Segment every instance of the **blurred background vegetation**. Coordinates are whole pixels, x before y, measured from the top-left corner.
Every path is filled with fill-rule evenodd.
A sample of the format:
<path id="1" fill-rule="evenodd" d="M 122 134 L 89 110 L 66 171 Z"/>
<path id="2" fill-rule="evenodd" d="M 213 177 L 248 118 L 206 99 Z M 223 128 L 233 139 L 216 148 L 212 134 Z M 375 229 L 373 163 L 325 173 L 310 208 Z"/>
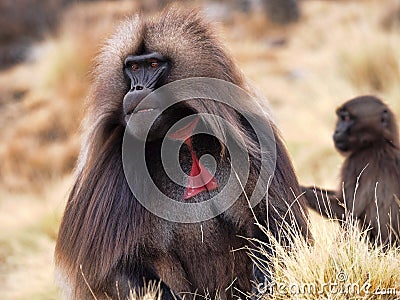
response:
<path id="1" fill-rule="evenodd" d="M 52 255 L 59 222 L 71 182 L 71 176 L 79 149 L 79 127 L 90 82 L 90 73 L 92 62 L 102 43 L 120 19 L 139 11 L 150 15 L 172 2 L 166 0 L 114 1 L 41 0 L 0 0 L 0 283 L 1 299 L 60 299 L 53 278 Z M 316 184 L 329 188 L 337 188 L 339 168 L 343 158 L 334 150 L 331 138 L 335 120 L 334 109 L 347 99 L 365 93 L 378 95 L 390 105 L 396 114 L 400 117 L 400 0 L 242 0 L 188 1 L 180 0 L 177 5 L 188 7 L 200 7 L 209 19 L 216 22 L 218 32 L 245 75 L 269 102 L 287 145 L 301 182 L 308 185 Z"/>

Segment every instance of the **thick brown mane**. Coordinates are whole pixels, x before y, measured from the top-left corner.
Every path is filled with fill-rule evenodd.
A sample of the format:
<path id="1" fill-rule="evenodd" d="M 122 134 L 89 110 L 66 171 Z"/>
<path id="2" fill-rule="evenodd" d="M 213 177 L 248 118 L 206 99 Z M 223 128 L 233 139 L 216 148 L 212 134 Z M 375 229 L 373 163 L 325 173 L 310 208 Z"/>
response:
<path id="1" fill-rule="evenodd" d="M 124 74 L 124 62 L 127 56 L 150 52 L 162 54 L 172 65 L 166 83 L 193 77 L 208 77 L 227 81 L 246 91 L 247 87 L 237 67 L 217 39 L 210 26 L 197 12 L 172 9 L 151 20 L 135 17 L 127 19 L 107 42 L 96 60 L 93 84 L 89 97 L 84 129 L 84 139 L 75 184 L 69 198 L 58 237 L 55 256 L 58 267 L 72 299 L 86 299 L 90 295 L 79 267 L 99 300 L 106 295 L 117 296 L 115 284 L 118 280 L 121 295 L 129 295 L 129 289 L 138 289 L 150 280 L 161 280 L 164 299 L 180 292 L 209 291 L 214 297 L 232 282 L 233 276 L 237 276 L 235 287 L 249 292 L 253 278 L 252 264 L 246 253 L 237 253 L 234 265 L 231 250 L 245 246 L 246 242 L 237 235 L 243 235 L 267 241 L 256 226 L 244 194 L 227 211 L 215 218 L 202 222 L 205 244 L 197 238 L 198 224 L 183 224 L 167 221 L 152 214 L 143 207 L 133 195 L 125 177 L 122 161 L 122 143 L 126 125 L 121 121 L 123 96 L 130 90 L 130 81 Z M 228 105 L 204 99 L 196 99 L 187 102 L 185 108 L 195 113 L 206 113 L 223 118 L 232 125 L 229 131 L 218 118 L 204 122 L 216 137 L 201 136 L 193 138 L 196 152 L 210 154 L 217 158 L 217 170 L 215 176 L 222 187 L 227 181 L 227 175 L 231 167 L 228 155 L 221 155 L 223 148 L 221 144 L 230 139 L 236 141 L 243 140 L 245 146 L 240 150 L 249 155 L 250 163 L 249 180 L 243 184 L 246 194 L 251 195 L 260 174 L 261 156 L 260 141 L 267 140 L 273 144 L 276 155 L 275 173 L 268 192 L 268 202 L 262 201 L 254 210 L 261 223 L 268 227 L 278 239 L 285 235 L 281 233 L 283 221 L 298 226 L 305 238 L 309 236 L 302 198 L 295 200 L 295 195 L 301 194 L 289 157 L 273 123 L 269 133 L 270 119 L 258 109 L 256 98 L 244 97 L 242 105 L 247 113 L 241 114 Z M 169 181 L 159 159 L 160 146 L 158 140 L 146 144 L 146 155 L 149 172 L 161 191 L 175 199 L 180 199 L 183 188 Z M 144 181 L 141 171 L 133 168 L 132 173 L 138 189 L 146 190 L 149 183 Z M 182 151 L 181 158 L 184 168 L 191 165 L 187 151 Z M 212 193 L 202 193 L 192 200 L 200 202 L 208 199 Z M 265 129 L 257 136 L 254 130 L 254 124 Z M 265 187 L 270 178 L 261 178 Z M 147 196 L 151 200 L 154 195 L 148 191 Z M 215 279 L 209 278 L 211 273 L 215 275 Z M 132 161 L 136 159 L 133 152 Z"/>

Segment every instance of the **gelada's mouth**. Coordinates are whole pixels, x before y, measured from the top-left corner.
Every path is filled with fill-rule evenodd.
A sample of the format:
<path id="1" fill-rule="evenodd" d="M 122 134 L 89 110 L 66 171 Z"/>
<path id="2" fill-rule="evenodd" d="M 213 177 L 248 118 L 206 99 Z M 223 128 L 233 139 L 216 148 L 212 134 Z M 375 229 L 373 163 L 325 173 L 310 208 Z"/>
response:
<path id="1" fill-rule="evenodd" d="M 124 118 L 126 125 L 128 124 L 129 120 L 132 116 L 137 116 L 144 117 L 157 111 L 159 110 L 156 108 L 140 108 L 136 109 L 136 108 L 126 113 Z"/>

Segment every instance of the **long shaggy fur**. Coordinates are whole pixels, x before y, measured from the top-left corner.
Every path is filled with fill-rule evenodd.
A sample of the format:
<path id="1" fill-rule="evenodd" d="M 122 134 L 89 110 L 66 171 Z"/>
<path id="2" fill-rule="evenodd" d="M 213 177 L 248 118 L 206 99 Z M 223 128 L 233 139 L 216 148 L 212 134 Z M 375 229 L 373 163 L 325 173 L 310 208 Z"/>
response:
<path id="1" fill-rule="evenodd" d="M 163 297 L 168 298 L 168 291 L 179 293 L 209 292 L 211 296 L 219 296 L 231 298 L 234 288 L 250 291 L 253 278 L 252 264 L 245 251 L 231 252 L 245 246 L 247 242 L 238 235 L 265 239 L 254 224 L 255 220 L 243 194 L 234 205 L 218 217 L 200 224 L 180 224 L 167 221 L 151 214 L 132 195 L 123 172 L 122 159 L 122 140 L 125 128 L 121 121 L 122 100 L 130 85 L 123 73 L 123 64 L 127 55 L 133 55 L 144 50 L 160 53 L 171 61 L 172 67 L 167 82 L 193 77 L 210 77 L 225 80 L 247 90 L 247 85 L 234 63 L 218 41 L 210 27 L 199 14 L 193 11 L 184 12 L 173 9 L 150 21 L 137 16 L 127 19 L 107 42 L 97 59 L 84 125 L 84 141 L 77 170 L 76 180 L 68 201 L 60 229 L 55 252 L 56 264 L 65 287 L 65 293 L 69 299 L 88 299 L 91 295 L 88 285 L 99 300 L 108 297 L 125 299 L 131 289 L 138 289 L 151 280 L 162 281 Z M 297 180 L 287 153 L 273 124 L 277 155 L 276 171 L 270 185 L 266 201 L 262 201 L 254 210 L 258 220 L 284 241 L 281 225 L 285 222 L 300 227 L 304 237 L 310 238 L 302 198 L 295 199 L 300 192 Z M 224 126 L 215 121 L 208 124 L 218 139 L 199 137 L 193 141 L 197 151 L 210 153 L 219 158 L 216 177 L 223 185 L 230 166 L 228 158 L 218 140 L 239 137 L 245 141 L 251 162 L 249 179 L 244 188 L 247 194 L 251 195 L 259 174 L 260 156 L 259 142 L 248 123 L 244 121 L 235 110 L 221 104 L 199 99 L 190 104 L 192 111 L 220 116 L 229 121 L 234 128 L 233 132 L 225 132 Z M 154 143 L 149 146 L 149 156 L 157 158 L 149 160 L 149 168 L 157 183 L 165 194 L 177 198 L 183 190 L 169 181 L 160 165 L 158 144 Z M 253 116 L 258 122 L 265 122 L 266 126 L 270 120 L 261 114 Z M 208 200 L 206 194 L 200 196 L 196 201 Z M 190 164 L 182 153 L 183 164 Z M 142 177 L 136 174 L 138 181 Z"/>

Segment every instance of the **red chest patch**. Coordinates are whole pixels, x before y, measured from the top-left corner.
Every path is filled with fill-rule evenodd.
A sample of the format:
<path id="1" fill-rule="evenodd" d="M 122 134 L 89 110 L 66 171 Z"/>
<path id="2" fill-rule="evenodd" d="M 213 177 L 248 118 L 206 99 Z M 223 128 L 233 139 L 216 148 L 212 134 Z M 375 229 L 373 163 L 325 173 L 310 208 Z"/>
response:
<path id="1" fill-rule="evenodd" d="M 204 191 L 210 191 L 214 190 L 218 187 L 218 183 L 214 176 L 201 164 L 196 154 L 193 149 L 191 138 L 192 133 L 194 130 L 198 122 L 198 117 L 196 119 L 184 127 L 173 133 L 167 136 L 170 138 L 176 140 L 182 140 L 188 147 L 190 151 L 192 160 L 192 164 L 190 174 L 187 181 L 184 195 L 184 199 L 189 199 Z"/>

